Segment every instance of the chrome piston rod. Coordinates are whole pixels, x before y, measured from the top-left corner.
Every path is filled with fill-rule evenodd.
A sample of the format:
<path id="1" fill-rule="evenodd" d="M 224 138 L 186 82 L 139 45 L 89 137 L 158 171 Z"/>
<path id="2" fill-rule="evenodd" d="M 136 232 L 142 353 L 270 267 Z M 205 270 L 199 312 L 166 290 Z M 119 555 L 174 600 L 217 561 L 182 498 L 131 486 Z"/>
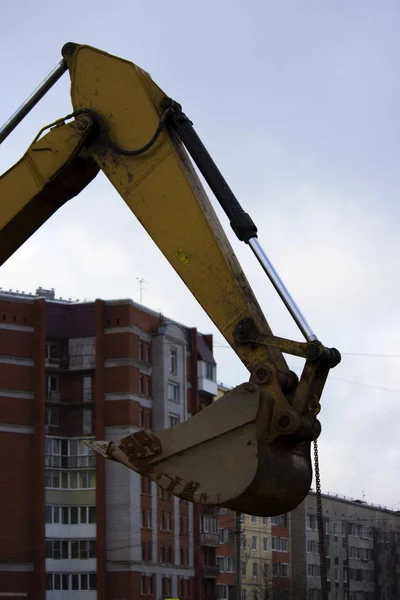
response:
<path id="1" fill-rule="evenodd" d="M 314 333 L 288 290 L 263 249 L 256 237 L 252 237 L 248 242 L 249 245 L 283 302 L 307 341 L 316 341 L 317 337 Z"/>
<path id="2" fill-rule="evenodd" d="M 67 69 L 67 63 L 63 58 L 54 69 L 49 74 L 44 80 L 25 101 L 0 129 L 0 145 L 23 119 L 58 80 L 64 73 Z"/>

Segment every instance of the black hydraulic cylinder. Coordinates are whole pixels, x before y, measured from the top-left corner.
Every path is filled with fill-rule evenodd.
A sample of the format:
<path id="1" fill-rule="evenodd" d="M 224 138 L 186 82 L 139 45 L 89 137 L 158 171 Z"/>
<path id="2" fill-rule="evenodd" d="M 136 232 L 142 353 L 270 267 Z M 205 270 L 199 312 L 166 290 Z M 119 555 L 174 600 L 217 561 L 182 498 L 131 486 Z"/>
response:
<path id="1" fill-rule="evenodd" d="M 168 117 L 167 124 L 173 128 L 184 145 L 229 219 L 230 224 L 238 239 L 247 243 L 251 239 L 257 237 L 257 228 L 249 214 L 244 211 L 224 178 L 196 132 L 192 123 L 182 111 L 180 105 L 169 98 L 165 98 L 161 105 L 164 108 L 170 107 L 174 109 Z"/>

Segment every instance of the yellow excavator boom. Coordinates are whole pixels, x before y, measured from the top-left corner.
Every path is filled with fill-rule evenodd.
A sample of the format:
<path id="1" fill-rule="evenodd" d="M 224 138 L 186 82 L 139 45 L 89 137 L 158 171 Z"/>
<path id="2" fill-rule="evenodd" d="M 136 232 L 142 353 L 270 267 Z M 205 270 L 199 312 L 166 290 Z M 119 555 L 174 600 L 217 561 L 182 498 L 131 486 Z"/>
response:
<path id="1" fill-rule="evenodd" d="M 319 402 L 329 370 L 341 360 L 336 349 L 327 349 L 318 341 L 258 242 L 257 229 L 248 214 L 244 212 L 179 105 L 158 87 L 147 73 L 135 64 L 88 46 L 69 43 L 63 47 L 63 59 L 46 84 L 52 83 L 67 69 L 71 76 L 72 113 L 41 130 L 23 157 L 0 178 L 0 264 L 4 263 L 58 208 L 88 185 L 101 169 L 250 372 L 250 381 L 238 387 L 188 421 L 161 432 L 139 431 L 117 442 L 86 442 L 98 453 L 152 479 L 179 497 L 196 502 L 222 505 L 265 516 L 283 513 L 297 506 L 308 492 L 312 476 L 310 444 L 321 433 L 318 420 Z M 274 336 L 243 272 L 212 205 L 196 173 L 193 162 L 197 165 L 226 213 L 237 236 L 249 245 L 294 318 L 305 338 L 306 342 L 295 342 Z M 0 131 L 0 142 L 44 93 L 44 85 Z M 287 365 L 283 353 L 303 356 L 306 360 L 300 381 Z"/>

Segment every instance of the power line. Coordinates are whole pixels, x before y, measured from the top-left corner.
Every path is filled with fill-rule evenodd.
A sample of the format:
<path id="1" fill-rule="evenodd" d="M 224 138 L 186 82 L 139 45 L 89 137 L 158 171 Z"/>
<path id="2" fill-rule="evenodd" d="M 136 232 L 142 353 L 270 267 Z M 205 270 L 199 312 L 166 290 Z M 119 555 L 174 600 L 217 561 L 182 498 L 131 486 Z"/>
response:
<path id="1" fill-rule="evenodd" d="M 343 356 L 365 357 L 369 357 L 390 358 L 400 358 L 400 354 L 393 354 L 371 353 L 366 353 L 346 352 L 342 352 L 342 351 L 339 353 Z M 215 342 L 214 341 L 213 346 L 217 348 L 225 348 L 232 349 L 231 345 Z"/>
<path id="2" fill-rule="evenodd" d="M 330 377 L 328 378 L 335 380 L 345 382 L 353 385 L 357 385 L 377 390 L 396 394 L 400 394 L 400 390 L 390 389 L 392 388 L 386 388 L 367 383 L 359 382 L 338 377 L 330 375 Z M 290 368 L 294 370 L 301 371 L 303 370 L 299 367 L 296 367 L 290 364 Z"/>

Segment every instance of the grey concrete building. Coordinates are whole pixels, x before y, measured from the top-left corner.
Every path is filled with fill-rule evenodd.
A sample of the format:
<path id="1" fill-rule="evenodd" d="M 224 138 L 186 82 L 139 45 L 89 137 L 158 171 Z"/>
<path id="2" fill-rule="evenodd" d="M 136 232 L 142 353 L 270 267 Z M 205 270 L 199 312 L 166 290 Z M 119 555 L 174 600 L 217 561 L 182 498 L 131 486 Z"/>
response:
<path id="1" fill-rule="evenodd" d="M 400 600 L 400 512 L 395 512 L 380 506 L 369 504 L 361 500 L 347 498 L 332 494 L 323 494 L 323 511 L 328 580 L 329 600 Z M 292 587 L 294 600 L 316 600 L 321 598 L 321 584 L 319 558 L 316 495 L 315 492 L 310 492 L 305 500 L 291 515 Z"/>

